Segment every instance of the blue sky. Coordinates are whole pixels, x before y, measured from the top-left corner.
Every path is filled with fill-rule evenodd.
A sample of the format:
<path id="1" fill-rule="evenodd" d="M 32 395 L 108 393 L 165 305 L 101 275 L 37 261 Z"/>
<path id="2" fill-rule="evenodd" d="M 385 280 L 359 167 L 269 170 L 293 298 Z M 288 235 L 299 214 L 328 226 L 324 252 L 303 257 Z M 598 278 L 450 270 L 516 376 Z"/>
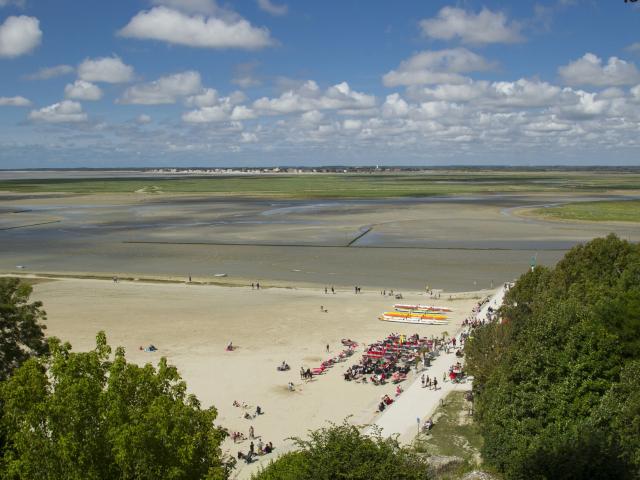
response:
<path id="1" fill-rule="evenodd" d="M 224 3 L 211 0 L 133 0 L 109 2 L 90 0 L 0 0 L 0 168 L 76 167 L 376 164 L 401 165 L 490 164 L 530 165 L 565 164 L 639 165 L 640 157 L 640 2 L 571 0 L 541 0 L 537 2 L 458 1 L 326 1 L 244 0 Z"/>

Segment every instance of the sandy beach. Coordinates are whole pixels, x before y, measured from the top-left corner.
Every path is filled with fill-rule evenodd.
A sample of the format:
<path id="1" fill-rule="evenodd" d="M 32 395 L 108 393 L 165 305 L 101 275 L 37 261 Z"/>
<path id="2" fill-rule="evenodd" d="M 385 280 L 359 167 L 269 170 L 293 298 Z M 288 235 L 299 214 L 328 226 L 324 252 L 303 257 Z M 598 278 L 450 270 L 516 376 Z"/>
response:
<path id="1" fill-rule="evenodd" d="M 254 427 L 256 435 L 273 443 L 278 454 L 290 447 L 289 437 L 304 435 L 307 431 L 350 416 L 352 422 L 363 424 L 375 420 L 377 404 L 381 395 L 393 393 L 395 387 L 391 384 L 379 387 L 343 381 L 342 371 L 360 359 L 363 345 L 383 338 L 393 332 L 428 336 L 455 332 L 476 302 L 489 292 L 455 294 L 443 293 L 437 302 L 422 292 L 403 292 L 404 302 L 444 304 L 453 308 L 448 326 L 416 326 L 378 321 L 376 316 L 392 307 L 394 299 L 375 290 L 365 289 L 358 296 L 351 290 L 338 289 L 335 294 L 325 294 L 323 288 L 273 288 L 254 290 L 250 287 L 203 286 L 182 284 L 161 284 L 81 279 L 61 279 L 35 284 L 33 298 L 43 301 L 47 314 L 47 333 L 71 342 L 76 351 L 93 348 L 96 331 L 105 330 L 111 346 L 124 345 L 129 360 L 141 364 L 156 363 L 162 355 L 178 367 L 189 388 L 206 406 L 215 405 L 219 411 L 218 422 L 233 431 L 239 431 L 247 435 L 250 426 Z M 300 381 L 299 371 L 301 366 L 313 368 L 342 350 L 341 338 L 349 338 L 360 343 L 357 354 L 307 383 Z M 234 456 L 238 450 L 248 450 L 249 440 L 236 444 L 228 440 L 224 447 Z M 251 467 L 239 466 L 237 478 L 245 478 L 260 465 L 254 462 Z M 252 420 L 243 419 L 245 411 L 253 412 L 258 404 L 265 413 Z M 279 372 L 275 367 L 285 360 L 292 368 L 287 372 Z M 154 344 L 159 351 L 150 353 L 138 349 Z M 235 400 L 250 406 L 247 410 L 231 406 Z M 224 351 L 230 340 L 238 348 L 232 352 Z M 286 388 L 289 381 L 296 385 L 292 393 Z M 328 312 L 320 312 L 321 304 Z"/>

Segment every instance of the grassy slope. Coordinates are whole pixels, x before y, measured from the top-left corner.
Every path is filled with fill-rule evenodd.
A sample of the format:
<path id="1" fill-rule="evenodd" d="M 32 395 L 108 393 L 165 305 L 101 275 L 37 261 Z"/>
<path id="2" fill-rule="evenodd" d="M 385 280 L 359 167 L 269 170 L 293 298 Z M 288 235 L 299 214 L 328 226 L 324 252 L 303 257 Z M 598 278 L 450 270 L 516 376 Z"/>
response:
<path id="1" fill-rule="evenodd" d="M 471 463 L 476 462 L 479 458 L 483 440 L 476 426 L 468 414 L 469 404 L 464 398 L 464 392 L 455 391 L 449 394 L 445 399 L 444 406 L 440 406 L 433 415 L 434 425 L 429 435 L 422 434 L 417 437 L 414 443 L 416 450 L 434 455 L 449 456 L 458 456 Z"/>
<path id="2" fill-rule="evenodd" d="M 537 209 L 530 212 L 530 214 L 553 219 L 564 220 L 599 221 L 613 221 L 640 222 L 640 200 L 631 200 L 629 201 L 604 201 L 572 203 L 555 207 Z"/>
<path id="3" fill-rule="evenodd" d="M 167 178 L 155 177 L 141 178 L 25 180 L 12 180 L 0 181 L 0 191 L 6 191 L 30 193 L 63 192 L 82 194 L 99 193 L 132 193 L 138 191 L 153 193 L 186 193 L 293 198 L 368 198 L 421 196 L 502 192 L 604 192 L 610 190 L 640 190 L 640 175 L 600 172 L 534 172 L 463 171 L 459 172 L 438 172 L 426 174 L 381 174 L 373 175 L 351 174 L 334 175 L 322 174 L 285 176 L 280 175 Z"/>

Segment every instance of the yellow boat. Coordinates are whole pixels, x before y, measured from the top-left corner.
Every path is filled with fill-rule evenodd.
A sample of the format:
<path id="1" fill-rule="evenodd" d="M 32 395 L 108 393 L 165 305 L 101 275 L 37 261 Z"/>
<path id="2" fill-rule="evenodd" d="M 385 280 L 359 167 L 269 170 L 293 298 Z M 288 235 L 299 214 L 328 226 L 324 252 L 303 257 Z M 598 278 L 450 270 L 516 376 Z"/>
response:
<path id="1" fill-rule="evenodd" d="M 391 312 L 385 312 L 383 315 L 388 317 L 405 318 L 429 319 L 430 320 L 444 320 L 448 318 L 446 315 L 434 313 L 427 314 L 408 312 L 400 312 L 395 311 Z"/>

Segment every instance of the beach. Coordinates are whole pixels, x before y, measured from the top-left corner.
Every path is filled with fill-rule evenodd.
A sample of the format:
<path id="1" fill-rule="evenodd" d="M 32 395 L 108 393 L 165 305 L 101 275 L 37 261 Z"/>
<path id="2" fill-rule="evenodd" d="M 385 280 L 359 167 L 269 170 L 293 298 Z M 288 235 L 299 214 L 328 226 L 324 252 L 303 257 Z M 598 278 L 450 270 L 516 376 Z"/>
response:
<path id="1" fill-rule="evenodd" d="M 372 423 L 376 418 L 376 408 L 381 396 L 395 392 L 395 385 L 375 386 L 343 381 L 342 371 L 360 359 L 363 346 L 393 333 L 441 336 L 443 332 L 454 333 L 480 298 L 491 292 L 457 294 L 442 293 L 440 299 L 434 300 L 424 292 L 403 292 L 403 303 L 437 303 L 451 307 L 450 322 L 447 326 L 411 325 L 379 321 L 377 317 L 384 311 L 392 309 L 395 299 L 376 290 L 364 288 L 357 296 L 352 289 L 338 289 L 335 294 L 325 294 L 323 288 L 263 288 L 190 285 L 183 283 L 152 283 L 81 279 L 59 279 L 35 284 L 33 298 L 43 302 L 47 313 L 47 334 L 69 341 L 77 352 L 95 347 L 95 335 L 100 329 L 106 332 L 110 345 L 125 347 L 128 360 L 139 364 L 156 363 L 164 355 L 171 364 L 177 366 L 191 393 L 195 394 L 206 408 L 213 404 L 219 411 L 218 423 L 232 431 L 240 431 L 246 436 L 251 425 L 264 442 L 272 441 L 278 455 L 291 447 L 290 436 L 304 436 L 307 431 L 348 418 L 356 424 Z M 356 354 L 309 382 L 300 381 L 299 367 L 312 368 L 343 350 L 342 338 L 359 342 Z M 231 456 L 249 449 L 249 440 L 236 444 L 228 439 L 224 447 Z M 239 463 L 238 478 L 245 478 L 260 465 L 257 461 L 249 467 Z M 258 404 L 265 413 L 251 420 L 243 419 L 244 412 L 253 414 Z M 284 360 L 292 367 L 289 372 L 279 372 L 276 368 Z M 233 407 L 234 400 L 249 405 L 247 409 Z M 140 351 L 151 344 L 159 349 L 154 352 Z M 238 348 L 229 353 L 225 348 L 230 341 Z M 295 391 L 288 391 L 287 382 L 294 382 Z M 269 460 L 271 456 L 261 457 L 261 462 Z M 321 304 L 327 312 L 320 311 Z"/>

